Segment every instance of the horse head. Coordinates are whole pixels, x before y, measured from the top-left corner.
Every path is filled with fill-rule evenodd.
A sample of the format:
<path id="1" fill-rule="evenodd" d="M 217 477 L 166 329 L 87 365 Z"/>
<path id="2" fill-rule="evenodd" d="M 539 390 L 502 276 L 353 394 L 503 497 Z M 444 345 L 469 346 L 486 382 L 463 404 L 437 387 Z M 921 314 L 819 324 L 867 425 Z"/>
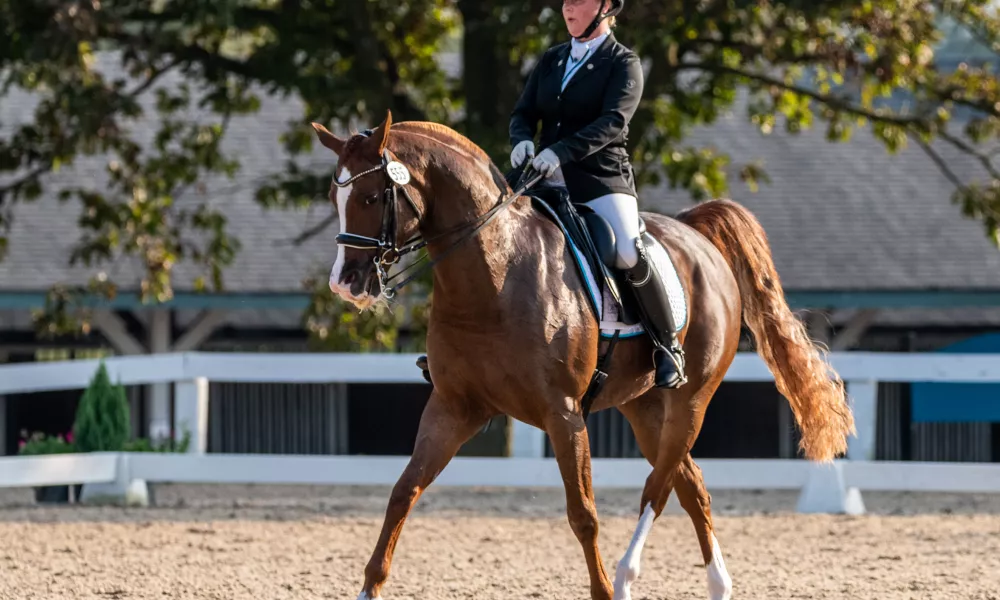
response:
<path id="1" fill-rule="evenodd" d="M 330 199 L 337 207 L 340 232 L 336 239 L 341 247 L 330 274 L 329 284 L 332 292 L 361 309 L 371 308 L 382 295 L 386 269 L 399 260 L 401 253 L 396 241 L 413 235 L 418 228 L 421 212 L 406 187 L 410 182 L 410 171 L 398 161 L 388 147 L 392 118 L 389 112 L 385 120 L 375 129 L 341 139 L 316 122 L 312 124 L 321 143 L 338 155 L 338 159 L 329 193 Z M 396 201 L 401 193 L 409 205 L 410 212 L 401 217 Z"/>

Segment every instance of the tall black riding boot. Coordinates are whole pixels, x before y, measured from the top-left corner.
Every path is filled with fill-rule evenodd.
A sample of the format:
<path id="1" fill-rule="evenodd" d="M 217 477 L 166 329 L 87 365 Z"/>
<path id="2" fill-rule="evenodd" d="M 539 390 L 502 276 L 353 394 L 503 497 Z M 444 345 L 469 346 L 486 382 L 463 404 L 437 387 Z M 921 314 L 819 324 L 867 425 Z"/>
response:
<path id="1" fill-rule="evenodd" d="M 634 267 L 625 271 L 626 279 L 631 286 L 638 304 L 641 319 L 655 346 L 653 357 L 655 369 L 655 383 L 656 387 L 677 388 L 684 384 L 687 380 L 684 370 L 684 353 L 675 335 L 675 323 L 667 294 L 660 274 L 649 259 L 648 250 L 642 239 L 636 239 L 636 245 L 640 259 Z"/>

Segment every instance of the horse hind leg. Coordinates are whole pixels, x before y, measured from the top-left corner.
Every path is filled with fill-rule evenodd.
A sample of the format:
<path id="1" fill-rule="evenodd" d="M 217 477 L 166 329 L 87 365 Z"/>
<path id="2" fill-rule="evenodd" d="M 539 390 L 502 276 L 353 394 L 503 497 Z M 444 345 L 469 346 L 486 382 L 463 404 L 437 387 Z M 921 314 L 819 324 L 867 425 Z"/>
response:
<path id="1" fill-rule="evenodd" d="M 617 408 L 629 421 L 641 452 L 651 465 L 655 466 L 659 449 L 659 439 L 664 419 L 664 400 L 661 393 L 650 392 Z M 628 547 L 619 561 L 616 571 L 614 585 L 614 600 L 631 600 L 631 585 L 637 580 L 640 572 L 640 556 L 657 514 L 651 504 L 641 504 L 639 521 Z"/>
<path id="2" fill-rule="evenodd" d="M 692 519 L 709 572 L 709 600 L 729 600 L 731 596 L 731 581 L 727 572 L 712 529 L 709 505 L 710 498 L 705 490 L 700 471 L 691 458 L 689 452 L 700 431 L 707 403 L 718 384 L 701 387 L 691 398 L 679 398 L 664 390 L 654 389 L 643 396 L 618 408 L 631 424 L 641 451 L 653 467 L 644 487 L 640 504 L 640 518 L 632 539 L 616 570 L 614 600 L 631 600 L 631 585 L 638 579 L 640 568 L 640 555 L 653 523 L 665 507 L 670 493 L 676 489 L 681 504 Z"/>
<path id="3" fill-rule="evenodd" d="M 701 470 L 695 463 L 689 453 L 679 468 L 675 484 L 675 489 L 680 503 L 692 520 L 700 545 L 706 567 L 710 600 L 729 600 L 732 596 L 732 580 L 727 570 L 718 540 L 714 532 L 711 514 L 711 497 L 705 487 Z"/>
<path id="4" fill-rule="evenodd" d="M 718 540 L 715 535 L 711 517 L 710 496 L 705 488 L 700 470 L 688 453 L 676 472 L 673 487 L 681 504 L 691 519 L 696 532 L 706 566 L 709 600 L 730 600 L 732 596 L 732 580 L 727 570 Z M 652 504 L 645 504 L 633 537 L 616 571 L 614 600 L 631 599 L 631 585 L 637 580 L 640 570 L 640 554 L 657 515 Z M 668 497 L 671 490 L 669 486 L 662 493 L 662 498 Z"/>
<path id="5" fill-rule="evenodd" d="M 379 600 L 382 588 L 388 578 L 393 554 L 405 520 L 422 493 L 444 469 L 465 442 L 469 440 L 491 416 L 484 411 L 464 403 L 446 402 L 437 391 L 433 391 L 421 417 L 414 449 L 409 462 L 392 490 L 380 535 L 372 555 L 365 569 L 365 583 L 357 600 Z"/>

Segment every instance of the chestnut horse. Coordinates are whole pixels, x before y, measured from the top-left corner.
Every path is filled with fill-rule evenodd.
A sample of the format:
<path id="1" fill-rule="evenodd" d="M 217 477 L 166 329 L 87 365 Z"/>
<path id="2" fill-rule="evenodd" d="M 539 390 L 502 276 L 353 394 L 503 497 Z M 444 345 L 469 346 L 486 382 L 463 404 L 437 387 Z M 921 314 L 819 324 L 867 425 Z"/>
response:
<path id="1" fill-rule="evenodd" d="M 763 229 L 748 210 L 729 200 L 706 201 L 672 217 L 642 212 L 648 231 L 669 251 L 685 290 L 689 318 L 679 337 L 686 354 L 688 383 L 674 390 L 653 387 L 652 345 L 647 335 L 621 339 L 607 369 L 608 377 L 591 410 L 617 408 L 629 421 L 642 453 L 652 466 L 641 495 L 637 528 L 611 582 L 598 548 L 598 520 L 592 487 L 588 433 L 580 401 L 590 382 L 599 355 L 600 331 L 562 230 L 524 196 L 515 194 L 483 150 L 450 128 L 427 122 L 392 122 L 391 114 L 374 130 L 341 139 L 314 122 L 319 141 L 338 155 L 330 196 L 339 211 L 340 249 L 329 279 L 333 291 L 362 310 L 384 300 L 386 270 L 400 257 L 396 240 L 421 236 L 433 261 L 433 299 L 426 343 L 433 389 L 421 418 L 413 454 L 390 495 L 381 533 L 366 568 L 359 600 L 379 599 L 403 525 L 416 501 L 463 445 L 493 417 L 502 413 L 547 432 L 565 485 L 568 521 L 584 551 L 593 599 L 629 598 L 644 541 L 673 490 L 694 523 L 707 571 L 711 600 L 729 599 L 732 587 L 713 528 L 708 491 L 689 452 L 699 433 L 708 404 L 737 352 L 742 318 L 749 327 L 782 395 L 789 400 L 802 435 L 800 447 L 807 459 L 829 461 L 846 450 L 846 437 L 855 430 L 843 385 L 787 305 Z"/>

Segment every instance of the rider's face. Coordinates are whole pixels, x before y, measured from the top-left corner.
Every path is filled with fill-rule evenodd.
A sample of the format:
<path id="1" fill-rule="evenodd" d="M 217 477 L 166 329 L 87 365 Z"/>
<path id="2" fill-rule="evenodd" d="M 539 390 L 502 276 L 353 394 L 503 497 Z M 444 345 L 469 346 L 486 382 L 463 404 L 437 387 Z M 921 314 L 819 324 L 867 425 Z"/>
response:
<path id="1" fill-rule="evenodd" d="M 571 36 L 576 37 L 582 34 L 598 14 L 604 0 L 563 0 L 562 9 L 563 16 L 566 23 L 567 29 Z"/>

